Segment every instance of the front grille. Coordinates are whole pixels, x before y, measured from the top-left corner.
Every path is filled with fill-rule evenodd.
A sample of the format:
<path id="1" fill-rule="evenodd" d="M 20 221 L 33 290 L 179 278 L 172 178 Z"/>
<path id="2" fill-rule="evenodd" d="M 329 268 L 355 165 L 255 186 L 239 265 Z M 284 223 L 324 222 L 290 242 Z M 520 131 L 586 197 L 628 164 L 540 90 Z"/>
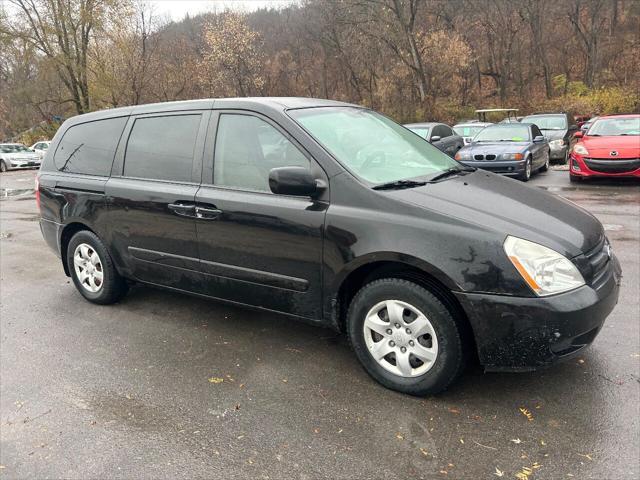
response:
<path id="1" fill-rule="evenodd" d="M 588 279 L 584 279 L 591 285 L 597 284 L 606 271 L 607 266 L 610 260 L 610 246 L 608 240 L 603 236 L 599 243 L 591 250 L 584 254 L 590 267 L 590 274 Z"/>
<path id="2" fill-rule="evenodd" d="M 496 159 L 496 155 L 492 154 L 488 154 L 487 156 L 486 154 L 486 160 L 490 160 L 488 161 L 494 160 Z"/>
<path id="3" fill-rule="evenodd" d="M 626 173 L 631 172 L 640 168 L 640 158 L 632 159 L 607 159 L 585 158 L 584 160 L 587 167 L 591 170 L 602 173 Z"/>
<path id="4" fill-rule="evenodd" d="M 475 154 L 477 155 L 474 155 L 474 159 L 477 160 L 484 160 L 484 155 L 479 154 Z"/>

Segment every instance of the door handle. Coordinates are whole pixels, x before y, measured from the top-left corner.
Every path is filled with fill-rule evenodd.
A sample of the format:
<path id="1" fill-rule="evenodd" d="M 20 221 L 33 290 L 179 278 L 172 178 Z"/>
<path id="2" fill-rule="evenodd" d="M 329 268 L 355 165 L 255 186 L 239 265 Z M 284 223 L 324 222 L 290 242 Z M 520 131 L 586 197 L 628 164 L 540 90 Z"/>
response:
<path id="1" fill-rule="evenodd" d="M 209 208 L 197 206 L 195 208 L 195 214 L 196 218 L 206 220 L 210 220 L 218 218 L 223 212 L 221 210 L 214 208 Z"/>
<path id="2" fill-rule="evenodd" d="M 171 203 L 173 204 L 168 204 L 168 208 L 176 214 L 182 216 L 194 216 L 195 209 L 195 205 L 189 204 Z"/>

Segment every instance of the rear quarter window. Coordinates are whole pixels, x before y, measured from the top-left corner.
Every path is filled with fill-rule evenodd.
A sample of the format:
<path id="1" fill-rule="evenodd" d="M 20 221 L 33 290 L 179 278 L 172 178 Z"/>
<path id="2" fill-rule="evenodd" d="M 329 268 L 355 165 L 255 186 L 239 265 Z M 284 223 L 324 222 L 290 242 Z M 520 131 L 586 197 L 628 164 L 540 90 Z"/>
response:
<path id="1" fill-rule="evenodd" d="M 65 132 L 56 150 L 53 161 L 57 170 L 66 172 L 99 176 L 109 176 L 116 149 L 122 132 L 127 121 L 127 117 L 118 117 L 84 123 L 72 126 Z"/>

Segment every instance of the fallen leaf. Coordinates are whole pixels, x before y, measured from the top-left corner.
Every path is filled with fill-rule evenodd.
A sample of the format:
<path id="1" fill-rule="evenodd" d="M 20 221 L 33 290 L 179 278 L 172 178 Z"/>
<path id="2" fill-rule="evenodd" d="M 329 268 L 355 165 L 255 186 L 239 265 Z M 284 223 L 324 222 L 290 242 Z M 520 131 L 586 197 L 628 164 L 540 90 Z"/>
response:
<path id="1" fill-rule="evenodd" d="M 223 378 L 217 377 L 211 377 L 207 380 L 211 383 L 216 384 L 222 383 L 224 380 Z"/>
<path id="2" fill-rule="evenodd" d="M 511 439 L 510 441 L 516 444 L 518 444 L 522 443 L 520 439 L 518 438 L 514 439 Z"/>
<path id="3" fill-rule="evenodd" d="M 523 407 L 519 407 L 519 411 L 526 417 L 527 417 L 528 421 L 533 421 L 534 418 L 532 414 L 527 408 Z"/>
<path id="4" fill-rule="evenodd" d="M 458 409 L 454 408 L 450 407 L 452 408 L 447 409 L 450 410 L 448 411 L 454 414 L 460 414 L 460 411 Z"/>
<path id="5" fill-rule="evenodd" d="M 402 434 L 398 433 L 396 433 L 396 438 L 400 440 L 403 440 L 404 438 Z"/>
<path id="6" fill-rule="evenodd" d="M 504 472 L 502 471 L 497 467 L 495 467 L 495 470 L 494 475 L 499 476 L 497 477 L 502 477 L 504 476 Z"/>
<path id="7" fill-rule="evenodd" d="M 464 442 L 463 438 L 460 438 L 460 443 L 463 444 L 464 444 Z"/>
<path id="8" fill-rule="evenodd" d="M 546 446 L 547 445 L 545 441 L 541 439 L 540 442 L 540 443 L 542 446 Z"/>
<path id="9" fill-rule="evenodd" d="M 429 455 L 428 451 L 424 448 L 421 447 L 420 449 L 421 453 L 425 456 L 429 456 Z"/>
<path id="10" fill-rule="evenodd" d="M 282 380 L 283 383 L 287 383 L 289 381 L 285 378 L 283 379 Z"/>
<path id="11" fill-rule="evenodd" d="M 578 453 L 579 456 L 586 458 L 590 461 L 594 460 L 591 458 L 590 454 L 582 454 Z"/>

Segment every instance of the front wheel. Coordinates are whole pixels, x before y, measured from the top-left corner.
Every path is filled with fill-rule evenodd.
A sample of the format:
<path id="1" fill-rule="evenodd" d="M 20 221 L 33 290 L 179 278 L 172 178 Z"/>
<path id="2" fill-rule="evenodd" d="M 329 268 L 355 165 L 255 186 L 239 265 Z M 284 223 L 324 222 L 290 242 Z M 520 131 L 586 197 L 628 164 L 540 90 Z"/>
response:
<path id="1" fill-rule="evenodd" d="M 532 170 L 531 158 L 529 156 L 526 160 L 524 172 L 519 177 L 523 182 L 527 182 L 531 178 Z"/>
<path id="2" fill-rule="evenodd" d="M 119 275 L 105 246 L 98 236 L 89 231 L 80 231 L 71 238 L 67 248 L 67 266 L 76 287 L 86 300 L 99 304 L 111 304 L 117 302 L 127 291 L 126 281 Z"/>
<path id="3" fill-rule="evenodd" d="M 351 302 L 347 316 L 348 337 L 356 355 L 369 375 L 387 388 L 414 395 L 436 394 L 446 389 L 462 372 L 464 365 L 464 356 L 461 336 L 458 325 L 451 313 L 431 292 L 410 281 L 394 278 L 387 278 L 374 281 L 366 285 L 359 291 Z"/>
<path id="4" fill-rule="evenodd" d="M 0 172 L 5 173 L 8 169 L 4 161 L 5 160 L 0 160 Z"/>

